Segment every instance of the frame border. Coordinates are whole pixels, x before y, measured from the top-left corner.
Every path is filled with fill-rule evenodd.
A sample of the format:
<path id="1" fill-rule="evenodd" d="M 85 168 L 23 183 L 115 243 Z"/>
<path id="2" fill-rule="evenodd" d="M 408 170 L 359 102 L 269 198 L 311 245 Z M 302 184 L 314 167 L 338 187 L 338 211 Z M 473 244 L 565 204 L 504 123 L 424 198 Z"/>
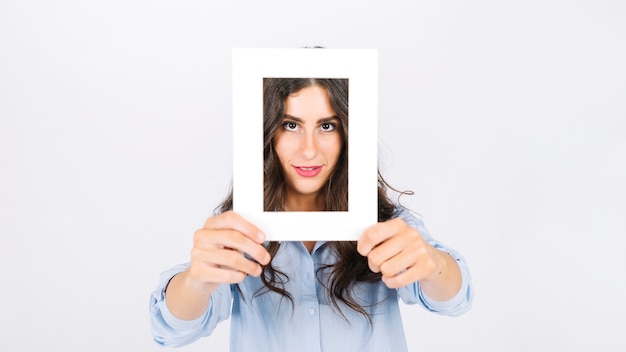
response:
<path id="1" fill-rule="evenodd" d="M 377 222 L 378 213 L 377 182 L 377 119 L 378 51 L 373 49 L 266 49 L 232 48 L 233 125 L 233 209 L 264 232 L 268 241 L 323 241 L 358 240 L 366 228 Z M 280 77 L 349 78 L 348 211 L 338 212 L 264 212 L 263 207 L 263 81 L 267 77 Z"/>

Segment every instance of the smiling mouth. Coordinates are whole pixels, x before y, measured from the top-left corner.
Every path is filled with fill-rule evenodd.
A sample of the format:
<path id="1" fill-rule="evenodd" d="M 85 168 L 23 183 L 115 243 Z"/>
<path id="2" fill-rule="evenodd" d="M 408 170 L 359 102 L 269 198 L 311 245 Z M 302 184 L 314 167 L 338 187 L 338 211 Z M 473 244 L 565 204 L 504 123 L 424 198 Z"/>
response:
<path id="1" fill-rule="evenodd" d="M 295 170 L 298 174 L 299 175 L 305 177 L 312 177 L 316 176 L 321 172 L 322 168 L 322 166 L 309 166 L 305 167 L 299 166 L 294 166 Z"/>

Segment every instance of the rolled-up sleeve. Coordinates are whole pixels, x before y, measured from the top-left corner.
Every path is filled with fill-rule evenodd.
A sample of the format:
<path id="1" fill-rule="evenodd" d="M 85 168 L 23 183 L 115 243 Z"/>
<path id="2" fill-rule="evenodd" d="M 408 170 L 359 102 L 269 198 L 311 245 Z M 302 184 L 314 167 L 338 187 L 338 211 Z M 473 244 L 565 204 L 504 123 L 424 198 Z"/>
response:
<path id="1" fill-rule="evenodd" d="M 469 269 L 466 261 L 459 253 L 452 249 L 433 239 L 424 225 L 423 221 L 410 214 L 408 210 L 402 209 L 398 212 L 397 216 L 402 218 L 408 225 L 418 230 L 424 239 L 430 244 L 439 250 L 447 253 L 453 257 L 458 265 L 461 272 L 462 280 L 461 288 L 456 296 L 446 301 L 437 301 L 430 298 L 424 294 L 418 282 L 408 285 L 397 290 L 399 297 L 407 304 L 419 304 L 428 310 L 437 314 L 452 316 L 458 316 L 466 312 L 471 309 L 473 297 L 473 289 Z"/>
<path id="2" fill-rule="evenodd" d="M 201 337 L 210 335 L 218 324 L 230 316 L 232 297 L 230 285 L 221 285 L 212 293 L 210 302 L 204 314 L 193 320 L 182 320 L 174 316 L 168 309 L 165 300 L 165 290 L 172 277 L 188 268 L 189 263 L 179 265 L 162 273 L 158 284 L 156 288 L 152 293 L 150 299 L 150 321 L 154 341 L 159 345 L 175 347 L 186 345 L 197 340 Z"/>

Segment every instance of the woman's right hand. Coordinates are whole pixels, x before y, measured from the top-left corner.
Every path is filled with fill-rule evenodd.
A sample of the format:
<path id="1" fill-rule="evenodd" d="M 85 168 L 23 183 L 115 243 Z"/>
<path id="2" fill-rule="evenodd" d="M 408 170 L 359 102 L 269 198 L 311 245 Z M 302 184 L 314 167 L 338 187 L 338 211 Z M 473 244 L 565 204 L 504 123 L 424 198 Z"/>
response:
<path id="1" fill-rule="evenodd" d="M 233 211 L 229 211 L 208 219 L 202 229 L 196 231 L 194 235 L 193 247 L 191 251 L 191 265 L 187 272 L 187 280 L 196 290 L 208 293 L 213 291 L 220 284 L 234 284 L 243 281 L 247 275 L 258 276 L 262 273 L 262 265 L 267 265 L 271 259 L 270 255 L 263 245 L 266 236 L 261 230 L 238 214 Z"/>
<path id="2" fill-rule="evenodd" d="M 266 236 L 255 226 L 233 211 L 229 211 L 208 219 L 203 228 L 195 232 L 193 247 L 191 251 L 191 264 L 188 269 L 174 276 L 167 285 L 165 293 L 167 307 L 174 316 L 184 320 L 191 320 L 195 319 L 205 312 L 210 301 L 210 296 L 220 284 L 232 284 L 242 282 L 247 275 L 259 276 L 262 271 L 261 265 L 267 265 L 271 259 L 269 253 L 262 245 Z"/>

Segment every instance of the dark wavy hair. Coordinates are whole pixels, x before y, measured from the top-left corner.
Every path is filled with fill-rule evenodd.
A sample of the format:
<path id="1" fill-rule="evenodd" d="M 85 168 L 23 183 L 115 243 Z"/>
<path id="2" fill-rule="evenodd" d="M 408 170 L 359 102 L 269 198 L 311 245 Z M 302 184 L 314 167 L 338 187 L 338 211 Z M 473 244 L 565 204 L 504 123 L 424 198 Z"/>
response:
<path id="1" fill-rule="evenodd" d="M 263 83 L 264 100 L 264 211 L 275 211 L 284 209 L 286 195 L 284 177 L 276 154 L 273 147 L 273 137 L 283 121 L 285 100 L 289 95 L 307 87 L 317 85 L 327 90 L 332 108 L 340 122 L 340 132 L 342 136 L 343 146 L 338 162 L 329 179 L 322 189 L 324 200 L 324 211 L 348 211 L 348 79 L 293 78 L 265 78 Z M 336 263 L 329 263 L 320 267 L 317 272 L 318 280 L 325 289 L 328 297 L 338 313 L 347 321 L 346 317 L 341 310 L 338 302 L 342 302 L 350 308 L 363 315 L 371 322 L 371 318 L 365 306 L 361 305 L 353 295 L 353 288 L 358 282 L 373 283 L 381 280 L 381 274 L 372 272 L 369 268 L 367 258 L 362 256 L 356 251 L 356 241 L 331 241 L 326 244 L 337 257 Z M 261 279 L 265 286 L 254 295 L 262 294 L 272 291 L 289 299 L 293 306 L 293 296 L 282 287 L 289 279 L 287 275 L 273 266 L 271 262 L 263 268 Z M 386 221 L 393 217 L 395 209 L 393 202 L 388 198 L 387 191 L 389 186 L 379 172 L 378 177 L 378 222 Z M 216 215 L 232 209 L 232 188 L 226 198 L 216 209 Z M 267 249 L 273 258 L 281 246 L 281 242 L 268 242 Z M 319 273 L 326 270 L 330 276 L 328 284 L 319 279 Z"/>

